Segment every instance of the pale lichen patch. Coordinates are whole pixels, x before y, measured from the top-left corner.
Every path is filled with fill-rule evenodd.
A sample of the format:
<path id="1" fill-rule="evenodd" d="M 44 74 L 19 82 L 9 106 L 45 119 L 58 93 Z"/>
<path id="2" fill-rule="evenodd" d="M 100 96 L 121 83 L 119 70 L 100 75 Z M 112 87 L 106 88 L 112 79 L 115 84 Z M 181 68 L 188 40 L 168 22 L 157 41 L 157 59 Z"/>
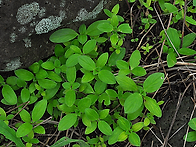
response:
<path id="1" fill-rule="evenodd" d="M 16 69 L 20 67 L 21 67 L 22 63 L 20 61 L 20 57 L 18 57 L 12 60 L 8 63 L 6 64 L 6 68 L 3 70 L 0 71 L 11 71 Z"/>
<path id="2" fill-rule="evenodd" d="M 36 34 L 48 33 L 50 31 L 59 27 L 60 25 L 61 27 L 62 18 L 60 17 L 54 16 L 50 16 L 50 17 L 43 19 L 37 24 L 35 28 Z"/>
<path id="3" fill-rule="evenodd" d="M 27 38 L 23 39 L 23 40 L 25 44 L 25 46 L 26 48 L 31 47 L 31 39 Z"/>
<path id="4" fill-rule="evenodd" d="M 17 37 L 17 33 L 16 35 L 14 32 L 10 34 L 10 42 L 13 43 L 14 43 Z"/>
<path id="5" fill-rule="evenodd" d="M 78 16 L 72 21 L 74 22 L 81 21 L 85 21 L 89 19 L 95 19 L 100 12 L 101 12 L 106 1 L 105 0 L 101 0 L 101 2 L 99 2 L 99 4 L 94 8 L 92 12 L 88 12 L 87 10 L 83 8 L 79 11 Z"/>
<path id="6" fill-rule="evenodd" d="M 19 32 L 24 33 L 28 30 L 23 26 L 21 26 L 18 30 Z"/>
<path id="7" fill-rule="evenodd" d="M 39 8 L 39 4 L 36 2 L 34 2 L 30 4 L 26 4 L 22 6 L 18 9 L 16 17 L 18 22 L 23 25 L 28 23 L 32 21 L 34 16 L 36 16 L 40 10 Z"/>

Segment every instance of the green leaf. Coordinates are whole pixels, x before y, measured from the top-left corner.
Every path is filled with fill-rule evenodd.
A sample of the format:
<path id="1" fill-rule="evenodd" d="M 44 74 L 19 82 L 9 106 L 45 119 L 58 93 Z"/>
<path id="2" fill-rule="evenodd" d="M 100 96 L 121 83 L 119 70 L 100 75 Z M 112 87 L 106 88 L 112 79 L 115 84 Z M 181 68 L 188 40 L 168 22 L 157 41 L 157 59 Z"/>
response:
<path id="1" fill-rule="evenodd" d="M 107 9 L 104 9 L 104 12 L 108 17 L 112 17 L 113 14 Z"/>
<path id="2" fill-rule="evenodd" d="M 70 84 L 74 83 L 74 82 L 76 78 L 76 69 L 74 65 L 73 67 L 71 67 L 67 68 L 66 73 L 66 75 L 68 82 L 72 83 Z"/>
<path id="3" fill-rule="evenodd" d="M 45 90 L 45 94 L 46 93 L 44 97 L 44 99 L 48 100 L 54 97 L 58 91 L 60 87 L 60 86 L 59 82 L 54 88 Z"/>
<path id="4" fill-rule="evenodd" d="M 118 140 L 119 135 L 124 131 L 119 127 L 116 127 L 112 133 L 111 136 L 109 136 L 108 144 L 110 145 L 115 144 Z"/>
<path id="5" fill-rule="evenodd" d="M 106 62 L 107 64 L 108 57 L 108 53 L 106 53 L 108 52 L 101 54 L 97 60 L 96 65 L 98 67 L 103 68 L 101 67 L 105 66 Z"/>
<path id="6" fill-rule="evenodd" d="M 56 44 L 54 51 L 55 52 L 55 56 L 60 57 L 58 56 L 63 56 L 65 51 L 63 47 L 59 44 Z"/>
<path id="7" fill-rule="evenodd" d="M 74 54 L 72 55 L 67 59 L 66 64 L 67 67 L 71 67 L 76 65 L 77 63 L 78 65 L 78 57 L 81 55 L 77 54 Z"/>
<path id="8" fill-rule="evenodd" d="M 118 43 L 118 39 L 119 39 L 117 34 L 113 34 L 110 36 L 110 40 L 112 45 L 116 45 L 117 41 Z"/>
<path id="9" fill-rule="evenodd" d="M 46 110 L 47 106 L 47 101 L 48 100 L 44 99 L 40 101 L 36 103 L 36 104 L 33 109 L 32 114 L 32 121 L 35 122 L 39 120 L 44 114 Z"/>
<path id="10" fill-rule="evenodd" d="M 86 108 L 89 108 L 91 105 L 91 99 L 86 97 L 86 98 L 81 99 L 78 103 L 78 108 L 80 111 L 80 112 L 84 113 Z"/>
<path id="11" fill-rule="evenodd" d="M 195 33 L 191 33 L 183 37 L 183 39 L 182 48 L 186 48 L 190 45 L 192 44 L 196 37 L 196 34 Z"/>
<path id="12" fill-rule="evenodd" d="M 193 25 L 196 25 L 196 22 L 192 17 L 186 16 L 185 19 L 187 22 Z"/>
<path id="13" fill-rule="evenodd" d="M 109 124 L 106 122 L 102 120 L 98 122 L 98 127 L 101 132 L 106 135 L 111 135 L 112 134 L 112 130 Z"/>
<path id="14" fill-rule="evenodd" d="M 95 63 L 90 57 L 83 55 L 84 56 L 79 56 L 78 59 L 79 64 L 85 69 L 91 71 L 93 71 L 96 67 L 95 68 Z"/>
<path id="15" fill-rule="evenodd" d="M 139 115 L 140 117 L 140 113 L 141 115 L 144 107 L 144 104 L 142 104 L 142 106 L 136 111 L 132 113 L 128 113 L 127 115 L 127 119 L 130 120 L 135 120 Z"/>
<path id="16" fill-rule="evenodd" d="M 82 44 L 84 44 L 87 40 L 88 39 L 87 35 L 83 34 L 82 34 L 78 36 L 78 41 Z"/>
<path id="17" fill-rule="evenodd" d="M 138 146 L 140 146 L 141 143 L 140 138 L 135 132 L 131 132 L 129 135 L 128 139 L 131 145 Z"/>
<path id="18" fill-rule="evenodd" d="M 62 82 L 62 78 L 56 73 L 53 71 L 48 71 L 48 78 L 57 82 Z"/>
<path id="19" fill-rule="evenodd" d="M 93 23 L 87 28 L 87 33 L 86 31 L 87 35 L 92 36 L 97 36 L 103 33 L 104 32 L 98 29 L 97 28 L 98 25 L 102 23 L 108 23 L 109 25 L 109 21 L 105 20 L 100 20 L 98 21 L 97 21 Z"/>
<path id="20" fill-rule="evenodd" d="M 54 88 L 57 84 L 57 83 L 51 80 L 47 79 L 39 79 L 38 82 L 41 87 L 45 89 L 50 89 Z"/>
<path id="21" fill-rule="evenodd" d="M 80 24 L 79 31 L 80 34 L 85 34 L 86 32 L 86 26 L 87 25 L 83 24 L 81 26 Z"/>
<path id="22" fill-rule="evenodd" d="M 34 77 L 34 76 L 30 71 L 23 69 L 18 69 L 14 71 L 14 72 L 18 78 L 19 78 L 25 81 L 31 81 Z"/>
<path id="23" fill-rule="evenodd" d="M 98 93 L 98 95 L 104 92 L 107 86 L 107 84 L 99 80 L 98 80 L 95 82 L 94 89 L 97 95 Z"/>
<path id="24" fill-rule="evenodd" d="M 80 48 L 79 47 L 75 45 L 71 45 L 70 48 L 70 49 L 74 51 L 74 53 L 81 54 L 82 53 Z"/>
<path id="25" fill-rule="evenodd" d="M 0 120 L 0 134 L 4 135 L 6 138 L 12 141 L 17 145 L 15 146 L 21 147 L 25 147 L 25 146 L 22 142 L 20 138 L 16 137 L 16 133 L 13 128 L 12 130 L 8 125 L 7 126 L 3 120 Z"/>
<path id="26" fill-rule="evenodd" d="M 42 69 L 40 69 L 36 74 L 36 79 L 43 79 L 49 76 L 48 75 L 48 74 L 46 70 Z"/>
<path id="27" fill-rule="evenodd" d="M 17 129 L 16 136 L 18 137 L 22 137 L 26 135 L 32 131 L 33 127 L 30 123 L 24 123 Z"/>
<path id="28" fill-rule="evenodd" d="M 179 35 L 176 29 L 172 28 L 168 28 L 167 33 L 171 41 L 176 49 L 179 49 L 181 41 L 180 43 L 180 40 Z M 170 47 L 173 48 L 173 47 L 170 42 L 167 36 L 167 41 Z"/>
<path id="29" fill-rule="evenodd" d="M 146 96 L 145 99 L 145 100 L 144 104 L 147 109 L 153 114 L 158 117 L 161 117 L 162 116 L 162 112 L 159 106 L 156 101 L 156 100 Z"/>
<path id="30" fill-rule="evenodd" d="M 142 76 L 146 75 L 146 71 L 143 67 L 137 66 L 139 67 L 135 67 L 131 72 L 136 76 Z"/>
<path id="31" fill-rule="evenodd" d="M 38 62 L 33 63 L 30 67 L 28 67 L 33 73 L 37 73 L 39 71 L 40 65 Z"/>
<path id="32" fill-rule="evenodd" d="M 85 129 L 85 134 L 89 134 L 93 132 L 94 132 L 97 127 L 97 122 L 93 121 L 91 124 L 91 126 L 87 126 L 86 131 Z"/>
<path id="33" fill-rule="evenodd" d="M 164 79 L 164 74 L 162 73 L 157 73 L 159 72 L 152 74 L 149 76 L 147 78 L 144 82 L 143 85 L 144 91 L 149 92 L 147 93 L 151 93 L 154 92 L 160 88 L 163 83 Z"/>
<path id="34" fill-rule="evenodd" d="M 106 105 L 106 106 L 111 104 L 110 98 L 106 93 L 102 93 L 99 97 L 99 102 L 102 103 L 103 103 L 104 100 L 104 105 Z"/>
<path id="35" fill-rule="evenodd" d="M 117 123 L 122 129 L 126 131 L 130 129 L 131 125 L 129 121 L 125 118 L 123 117 L 119 117 L 117 121 Z"/>
<path id="36" fill-rule="evenodd" d="M 108 39 L 104 37 L 98 37 L 97 39 L 96 37 L 96 42 L 101 43 L 103 43 L 107 41 Z"/>
<path id="37" fill-rule="evenodd" d="M 7 103 L 11 104 L 9 105 L 13 105 L 17 104 L 17 97 L 13 89 L 8 85 L 4 85 L 2 89 L 2 94 Z"/>
<path id="38" fill-rule="evenodd" d="M 109 113 L 109 110 L 111 109 L 104 109 L 99 112 L 100 119 L 103 119 L 107 117 Z"/>
<path id="39" fill-rule="evenodd" d="M 192 55 L 196 54 L 196 51 L 192 49 L 186 48 L 182 48 L 178 50 L 179 53 L 183 55 Z"/>
<path id="40" fill-rule="evenodd" d="M 50 61 L 45 61 L 47 62 L 43 62 L 41 65 L 44 69 L 51 70 L 53 70 L 55 68 L 54 63 Z"/>
<path id="41" fill-rule="evenodd" d="M 50 36 L 49 40 L 54 43 L 64 43 L 69 41 L 73 39 L 77 36 L 78 36 L 78 32 L 77 34 L 74 30 L 67 28 L 63 28 L 65 29 L 61 29 L 56 31 Z"/>
<path id="42" fill-rule="evenodd" d="M 196 118 L 194 118 L 190 120 L 188 124 L 189 125 L 191 129 L 196 130 Z"/>
<path id="43" fill-rule="evenodd" d="M 188 142 L 192 142 L 196 141 L 196 131 L 192 131 L 188 133 L 186 141 Z M 186 135 L 182 138 L 185 140 Z"/>
<path id="44" fill-rule="evenodd" d="M 86 117 L 92 121 L 94 121 L 99 119 L 99 115 L 98 114 L 95 110 L 90 108 L 86 108 L 85 111 L 85 115 L 88 116 Z"/>
<path id="45" fill-rule="evenodd" d="M 140 51 L 139 50 L 135 50 L 131 55 L 130 60 L 129 58 L 129 62 L 131 69 L 131 70 L 138 66 L 140 64 L 141 56 Z"/>
<path id="46" fill-rule="evenodd" d="M 143 99 L 141 95 L 142 94 L 136 93 L 131 94 L 125 101 L 124 106 L 125 113 L 134 113 L 135 112 L 141 107 L 143 103 Z"/>
<path id="47" fill-rule="evenodd" d="M 100 31 L 105 32 L 111 32 L 113 30 L 113 26 L 110 24 L 106 22 L 102 23 L 100 23 L 97 27 Z"/>
<path id="48" fill-rule="evenodd" d="M 65 103 L 68 107 L 72 107 L 75 102 L 76 98 L 76 95 L 74 90 L 69 90 L 66 92 L 65 99 Z"/>
<path id="49" fill-rule="evenodd" d="M 144 127 L 144 123 L 142 122 L 138 122 L 136 123 L 132 126 L 132 130 L 135 132 L 138 132 L 139 131 Z"/>
<path id="50" fill-rule="evenodd" d="M 24 122 L 26 122 L 30 123 L 31 121 L 31 117 L 29 113 L 28 114 L 28 110 L 27 112 L 24 108 L 19 114 L 21 118 Z"/>
<path id="51" fill-rule="evenodd" d="M 174 4 L 169 3 L 165 3 L 164 5 L 169 12 L 175 14 L 179 13 L 178 12 L 178 8 L 173 5 Z"/>
<path id="52" fill-rule="evenodd" d="M 92 72 L 85 72 L 85 73 L 82 78 L 81 82 L 84 83 L 86 83 L 92 81 L 94 78 L 94 76 Z"/>
<path id="53" fill-rule="evenodd" d="M 131 34 L 132 33 L 132 29 L 130 27 L 128 23 L 124 23 L 120 25 L 119 24 L 118 30 L 119 32 L 124 33 Z"/>
<path id="54" fill-rule="evenodd" d="M 118 54 L 115 52 L 112 53 L 109 58 L 108 62 L 109 66 L 113 66 L 117 64 L 115 63 L 119 60 L 122 60 L 124 58 L 125 54 L 125 48 L 123 48 L 119 51 L 121 52 Z"/>
<path id="55" fill-rule="evenodd" d="M 75 123 L 77 120 L 77 114 L 73 113 L 71 113 L 66 115 L 60 120 L 60 121 L 58 125 L 58 129 L 59 131 L 63 131 L 68 129 L 72 127 Z"/>
<path id="56" fill-rule="evenodd" d="M 90 147 L 87 143 L 82 140 L 72 139 L 71 139 L 67 137 L 63 137 L 60 139 L 51 146 L 49 147 L 61 147 L 69 144 L 75 142 L 79 144 L 80 146 L 81 147 Z"/>
<path id="57" fill-rule="evenodd" d="M 167 63 L 168 67 L 172 67 L 176 64 L 177 60 L 174 52 L 170 52 L 167 56 Z"/>
<path id="58" fill-rule="evenodd" d="M 113 8 L 111 12 L 115 14 L 117 14 L 119 11 L 119 4 L 116 4 Z"/>
<path id="59" fill-rule="evenodd" d="M 106 70 L 101 70 L 98 74 L 99 79 L 103 82 L 107 83 L 108 84 L 115 84 L 116 82 L 115 77 L 110 71 Z"/>
<path id="60" fill-rule="evenodd" d="M 30 93 L 28 89 L 24 88 L 21 90 L 21 99 L 23 103 L 27 102 L 28 101 L 30 97 Z"/>
<path id="61" fill-rule="evenodd" d="M 13 86 L 17 84 L 17 79 L 19 79 L 15 76 L 11 76 L 6 79 L 6 83 L 11 86 Z"/>
<path id="62" fill-rule="evenodd" d="M 96 45 L 96 40 L 91 40 L 87 41 L 83 47 L 83 53 L 86 54 L 87 54 L 94 50 L 94 49 Z"/>
<path id="63" fill-rule="evenodd" d="M 129 69 L 129 66 L 127 62 L 123 60 L 119 60 L 116 62 L 116 66 L 120 69 Z"/>
<path id="64" fill-rule="evenodd" d="M 137 86 L 135 82 L 130 78 L 124 75 L 118 75 L 117 77 L 116 75 L 116 80 L 120 86 L 124 89 L 125 92 L 127 90 L 132 91 L 137 91 Z"/>
<path id="65" fill-rule="evenodd" d="M 45 128 L 42 126 L 40 125 L 33 129 L 34 132 L 40 134 L 45 134 Z"/>
<path id="66" fill-rule="evenodd" d="M 118 16 L 117 15 L 113 15 L 111 19 L 110 18 L 111 25 L 115 28 L 118 26 L 119 22 Z"/>
<path id="67" fill-rule="evenodd" d="M 193 0 L 193 6 L 196 6 L 196 0 Z"/>

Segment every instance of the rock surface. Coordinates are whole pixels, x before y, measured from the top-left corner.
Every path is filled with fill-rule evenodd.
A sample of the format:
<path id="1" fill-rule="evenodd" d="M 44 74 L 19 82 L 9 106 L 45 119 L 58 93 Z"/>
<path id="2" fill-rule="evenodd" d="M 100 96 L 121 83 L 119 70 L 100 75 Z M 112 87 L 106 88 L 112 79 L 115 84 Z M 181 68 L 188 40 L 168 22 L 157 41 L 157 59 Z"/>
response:
<path id="1" fill-rule="evenodd" d="M 11 71 L 20 68 L 28 67 L 30 65 L 34 62 L 47 57 L 53 54 L 54 44 L 49 41 L 49 37 L 57 28 L 61 28 L 70 27 L 74 29 L 78 28 L 82 23 L 89 21 L 88 23 L 93 22 L 95 18 L 100 20 L 107 17 L 99 14 L 103 8 L 111 9 L 115 4 L 124 2 L 117 0 L 47 0 L 43 1 L 35 0 L 22 0 L 16 1 L 4 0 L 0 0 L 0 43 L 1 48 L 0 51 L 0 71 Z"/>

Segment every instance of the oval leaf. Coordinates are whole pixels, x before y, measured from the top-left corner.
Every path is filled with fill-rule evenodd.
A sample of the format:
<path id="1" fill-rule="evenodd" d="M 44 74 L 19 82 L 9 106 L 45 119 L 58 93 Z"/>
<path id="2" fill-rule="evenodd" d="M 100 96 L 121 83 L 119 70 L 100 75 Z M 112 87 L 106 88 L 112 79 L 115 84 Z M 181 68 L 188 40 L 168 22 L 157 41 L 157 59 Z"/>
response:
<path id="1" fill-rule="evenodd" d="M 24 123 L 17 129 L 16 136 L 18 137 L 22 137 L 26 135 L 32 131 L 33 126 L 29 123 Z"/>
<path id="2" fill-rule="evenodd" d="M 94 51 L 94 49 L 96 45 L 96 40 L 89 40 L 83 47 L 83 53 L 86 54 L 90 53 L 93 49 Z"/>
<path id="3" fill-rule="evenodd" d="M 99 115 L 98 114 L 95 110 L 90 108 L 86 108 L 85 110 L 85 114 L 88 118 L 89 119 L 92 121 L 98 120 L 99 119 Z"/>
<path id="4" fill-rule="evenodd" d="M 108 84 L 115 84 L 116 82 L 115 77 L 110 71 L 106 70 L 101 70 L 98 74 L 99 79 L 103 82 L 107 83 Z"/>
<path id="5" fill-rule="evenodd" d="M 106 122 L 102 120 L 98 122 L 98 127 L 101 132 L 106 135 L 111 135 L 112 134 L 112 130 L 109 124 Z"/>
<path id="6" fill-rule="evenodd" d="M 17 97 L 13 89 L 8 85 L 4 85 L 2 89 L 2 94 L 7 103 L 11 104 L 9 105 L 13 105 L 17 104 Z"/>
<path id="7" fill-rule="evenodd" d="M 131 126 L 129 121 L 125 118 L 123 117 L 119 117 L 121 118 L 118 118 L 117 122 L 120 127 L 124 130 L 125 130 L 125 131 L 130 129 L 130 125 Z"/>
<path id="8" fill-rule="evenodd" d="M 135 50 L 131 55 L 130 60 L 129 58 L 129 62 L 131 69 L 133 69 L 139 65 L 140 63 L 141 55 L 139 50 Z"/>
<path id="9" fill-rule="evenodd" d="M 77 114 L 73 114 L 71 113 L 69 114 L 68 114 L 61 119 L 58 125 L 58 129 L 59 131 L 63 131 L 68 129 L 72 127 L 75 123 L 77 119 Z"/>
<path id="10" fill-rule="evenodd" d="M 136 93 L 131 94 L 125 101 L 124 106 L 125 113 L 134 113 L 135 112 L 141 107 L 143 103 L 143 99 L 141 95 L 142 94 Z"/>
<path id="11" fill-rule="evenodd" d="M 85 69 L 91 71 L 95 69 L 95 63 L 90 57 L 86 56 L 80 56 L 78 59 L 79 64 Z"/>
<path id="12" fill-rule="evenodd" d="M 190 127 L 191 128 L 194 130 L 196 130 L 196 118 L 194 118 L 190 120 L 188 124 Z"/>
<path id="13" fill-rule="evenodd" d="M 25 81 L 31 81 L 34 77 L 34 76 L 30 71 L 23 69 L 18 69 L 13 72 L 17 75 L 16 76 Z"/>
<path id="14" fill-rule="evenodd" d="M 73 30 L 68 28 L 63 28 L 65 29 L 61 29 L 56 31 L 51 35 L 49 39 L 50 39 L 51 42 L 58 43 L 64 43 L 69 41 L 73 39 L 77 36 L 79 35 Z"/>
<path id="15" fill-rule="evenodd" d="M 117 77 L 116 75 L 116 80 L 121 87 L 126 91 L 126 90 L 133 91 L 137 91 L 137 86 L 135 82 L 130 78 L 124 75 L 118 75 Z"/>
<path id="16" fill-rule="evenodd" d="M 45 89 L 51 89 L 55 87 L 56 87 L 57 83 L 51 80 L 47 79 L 39 79 L 38 82 L 41 87 Z"/>
<path id="17" fill-rule="evenodd" d="M 161 117 L 162 116 L 162 112 L 160 108 L 155 99 L 153 99 L 149 97 L 145 97 L 145 101 L 144 104 L 147 109 L 153 114 L 158 117 Z"/>
<path id="18" fill-rule="evenodd" d="M 132 145 L 136 146 L 140 146 L 141 143 L 140 138 L 135 132 L 133 132 L 129 134 L 129 138 L 128 139 L 131 144 Z"/>
<path id="19" fill-rule="evenodd" d="M 32 118 L 33 122 L 35 122 L 39 120 L 44 114 L 46 110 L 47 106 L 47 100 L 44 99 L 40 101 L 36 103 L 36 104 L 33 109 L 32 114 Z"/>
<path id="20" fill-rule="evenodd" d="M 100 31 L 107 32 L 111 32 L 113 30 L 113 26 L 111 24 L 107 23 L 102 23 L 97 26 L 97 27 Z"/>
<path id="21" fill-rule="evenodd" d="M 98 67 L 101 67 L 102 69 L 103 65 L 104 67 L 107 62 L 108 58 L 108 53 L 104 53 L 100 55 L 96 63 L 97 68 Z"/>
<path id="22" fill-rule="evenodd" d="M 192 55 L 196 54 L 196 51 L 192 49 L 186 48 L 182 48 L 178 50 L 179 53 L 183 55 Z"/>
<path id="23" fill-rule="evenodd" d="M 149 93 L 150 93 L 154 92 L 160 88 L 163 83 L 164 79 L 164 74 L 162 73 L 153 73 L 155 74 L 151 74 L 150 76 L 146 77 L 148 78 L 144 81 L 143 86 L 144 90 Z"/>

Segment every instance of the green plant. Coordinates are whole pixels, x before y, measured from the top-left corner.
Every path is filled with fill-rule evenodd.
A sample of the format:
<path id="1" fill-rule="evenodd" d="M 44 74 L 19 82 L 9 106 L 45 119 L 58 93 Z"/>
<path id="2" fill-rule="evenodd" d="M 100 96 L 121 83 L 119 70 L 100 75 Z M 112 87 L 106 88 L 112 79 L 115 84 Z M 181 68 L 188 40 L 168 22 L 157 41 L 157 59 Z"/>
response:
<path id="1" fill-rule="evenodd" d="M 176 56 L 177 58 L 178 54 L 185 55 L 192 55 L 196 54 L 196 51 L 192 49 L 188 48 L 188 46 L 192 44 L 196 37 L 196 34 L 194 33 L 187 34 L 187 35 L 183 37 L 183 41 L 181 46 L 180 34 L 177 31 L 177 30 L 173 28 L 169 28 L 167 31 L 167 35 L 168 35 L 166 45 L 164 45 L 163 50 L 163 52 L 168 54 L 167 57 L 167 63 L 168 67 L 173 67 L 176 63 L 177 61 Z"/>
<path id="2" fill-rule="evenodd" d="M 185 140 L 185 138 L 187 142 L 192 142 L 196 141 L 196 118 L 194 118 L 190 120 L 188 124 L 190 128 L 194 130 L 195 131 L 187 132 L 189 133 L 185 135 L 183 139 Z"/>
<path id="3" fill-rule="evenodd" d="M 148 130 L 150 124 L 155 124 L 154 116 L 158 117 L 162 117 L 162 112 L 159 106 L 163 101 L 158 102 L 154 99 L 148 97 L 148 93 L 152 93 L 158 90 L 164 82 L 164 73 L 155 73 L 148 76 L 142 84 L 137 77 L 146 76 L 146 70 L 140 66 L 141 55 L 138 49 L 131 54 L 129 61 L 124 61 L 125 50 L 122 46 L 125 34 L 130 34 L 132 31 L 128 23 L 121 23 L 125 20 L 117 14 L 119 10 L 118 4 L 113 7 L 111 12 L 105 8 L 104 13 L 110 17 L 106 20 L 100 20 L 93 23 L 89 26 L 81 25 L 78 33 L 70 28 L 59 29 L 50 36 L 50 41 L 57 43 L 54 50 L 55 55 L 51 57 L 46 61 L 42 61 L 36 62 L 29 67 L 29 70 L 25 69 L 18 69 L 14 71 L 16 76 L 8 77 L 5 81 L 0 75 L 0 83 L 2 87 L 2 93 L 4 98 L 0 101 L 6 105 L 17 105 L 18 107 L 15 113 L 20 115 L 21 121 L 15 124 L 17 131 L 12 131 L 13 137 L 9 138 L 10 132 L 0 132 L 9 139 L 15 139 L 15 143 L 21 143 L 20 137 L 25 142 L 27 147 L 32 146 L 40 141 L 35 137 L 34 133 L 45 134 L 45 129 L 41 125 L 44 120 L 41 120 L 47 111 L 54 119 L 59 120 L 58 131 L 63 131 L 72 127 L 76 127 L 81 119 L 85 127 L 85 134 L 87 135 L 99 129 L 105 137 L 98 137 L 96 142 L 92 144 L 88 137 L 88 143 L 92 145 L 104 145 L 107 143 L 111 145 L 119 141 L 123 141 L 128 139 L 131 144 L 139 147 L 141 143 L 139 135 L 136 133 L 142 129 Z M 81 145 L 87 144 L 82 141 L 62 138 L 52 146 L 66 145 L 71 142 L 77 142 Z M 9 124 L 9 120 L 14 116 L 7 117 L 3 109 L 0 109 L 1 118 L 0 116 L 1 123 Z M 110 50 L 102 53 L 102 45 L 108 42 L 111 44 Z M 27 111 L 29 105 L 34 105 L 31 112 Z M 135 124 L 131 123 L 138 118 L 141 118 Z M 16 90 L 20 91 L 20 95 L 17 97 Z M 4 124 L 5 129 L 12 129 Z M 144 113 L 144 109 L 148 109 L 147 113 Z M 4 127 L 0 124 L 0 130 Z M 59 119 L 62 113 L 63 117 Z"/>

